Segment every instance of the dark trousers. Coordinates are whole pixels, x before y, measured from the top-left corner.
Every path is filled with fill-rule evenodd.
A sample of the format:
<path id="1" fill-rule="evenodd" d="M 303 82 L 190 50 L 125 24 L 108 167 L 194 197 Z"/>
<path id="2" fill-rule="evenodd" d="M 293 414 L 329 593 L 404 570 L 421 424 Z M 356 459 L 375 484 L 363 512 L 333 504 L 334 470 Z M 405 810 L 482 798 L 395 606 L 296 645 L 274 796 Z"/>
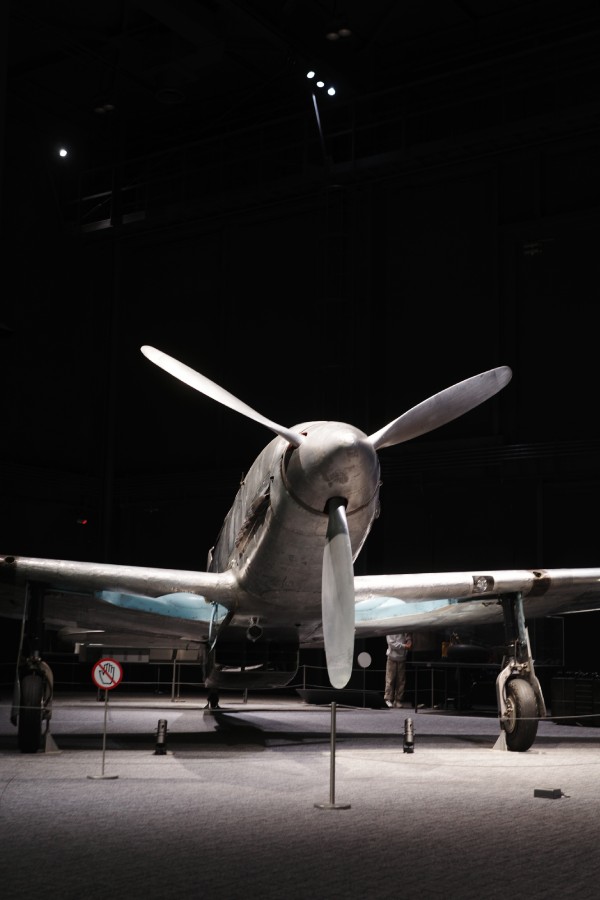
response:
<path id="1" fill-rule="evenodd" d="M 386 677 L 384 697 L 386 701 L 395 702 L 401 702 L 404 695 L 406 679 L 406 659 L 396 660 L 387 657 L 386 666 Z"/>

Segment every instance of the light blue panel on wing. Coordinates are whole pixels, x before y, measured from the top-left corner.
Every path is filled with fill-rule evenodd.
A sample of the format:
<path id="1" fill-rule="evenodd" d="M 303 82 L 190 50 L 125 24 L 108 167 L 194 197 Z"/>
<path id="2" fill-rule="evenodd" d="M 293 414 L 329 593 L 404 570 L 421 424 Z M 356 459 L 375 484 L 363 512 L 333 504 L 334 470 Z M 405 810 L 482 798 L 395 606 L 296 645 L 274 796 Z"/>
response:
<path id="1" fill-rule="evenodd" d="M 210 622 L 212 614 L 212 606 L 204 601 L 204 597 L 193 593 L 185 592 L 177 592 L 156 598 L 110 591 L 95 592 L 97 598 L 119 607 L 189 620 L 195 621 Z"/>
<path id="2" fill-rule="evenodd" d="M 391 597 L 375 597 L 360 601 L 355 605 L 355 622 L 366 622 L 397 617 L 409 617 L 413 619 L 417 616 L 447 608 L 458 603 L 455 599 L 428 600 L 422 601 L 406 601 Z"/>

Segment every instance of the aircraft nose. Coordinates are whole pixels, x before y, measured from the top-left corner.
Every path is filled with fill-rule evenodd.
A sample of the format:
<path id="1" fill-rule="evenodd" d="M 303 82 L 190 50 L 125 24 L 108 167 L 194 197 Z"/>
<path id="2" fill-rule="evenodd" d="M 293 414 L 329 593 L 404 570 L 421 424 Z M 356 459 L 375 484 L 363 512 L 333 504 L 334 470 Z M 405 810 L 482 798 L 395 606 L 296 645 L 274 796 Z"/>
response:
<path id="1" fill-rule="evenodd" d="M 306 440 L 291 454 L 285 474 L 289 489 L 304 505 L 323 513 L 328 500 L 332 497 L 343 497 L 347 502 L 347 512 L 359 508 L 371 500 L 376 490 L 379 479 L 379 465 L 377 455 L 363 432 L 349 425 L 329 422 L 322 423 L 307 431 Z"/>

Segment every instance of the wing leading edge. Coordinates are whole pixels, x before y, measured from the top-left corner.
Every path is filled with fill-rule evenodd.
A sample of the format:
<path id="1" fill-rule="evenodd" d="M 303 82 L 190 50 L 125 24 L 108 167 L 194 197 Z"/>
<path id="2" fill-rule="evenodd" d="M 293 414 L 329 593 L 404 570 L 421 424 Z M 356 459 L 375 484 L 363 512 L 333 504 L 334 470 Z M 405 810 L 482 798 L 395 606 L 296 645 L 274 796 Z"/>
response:
<path id="1" fill-rule="evenodd" d="M 502 621 L 503 613 L 497 598 L 512 594 L 522 594 L 526 619 L 600 609 L 600 568 L 561 568 L 563 569 L 509 570 L 366 576 L 355 576 L 355 604 L 356 637 L 365 637 L 412 629 L 444 627 L 459 628 L 461 624 L 472 626 Z"/>
<path id="2" fill-rule="evenodd" d="M 213 573 L 185 570 L 121 565 L 78 561 L 3 555 L 0 559 L 0 580 L 21 583 L 29 580 L 38 582 L 53 588 L 65 590 L 72 588 L 76 590 L 120 590 L 131 593 L 139 593 L 154 597 L 176 592 L 187 592 L 197 594 L 209 602 L 217 601 L 226 605 L 228 596 L 232 601 L 235 597 L 236 581 L 231 572 Z"/>
<path id="3" fill-rule="evenodd" d="M 201 621 L 210 619 L 210 604 L 217 603 L 230 610 L 235 607 L 240 592 L 233 572 L 216 573 L 74 561 L 12 556 L 0 556 L 0 581 L 16 583 L 36 582 L 50 589 L 63 592 L 89 593 L 115 606 L 165 616 Z"/>

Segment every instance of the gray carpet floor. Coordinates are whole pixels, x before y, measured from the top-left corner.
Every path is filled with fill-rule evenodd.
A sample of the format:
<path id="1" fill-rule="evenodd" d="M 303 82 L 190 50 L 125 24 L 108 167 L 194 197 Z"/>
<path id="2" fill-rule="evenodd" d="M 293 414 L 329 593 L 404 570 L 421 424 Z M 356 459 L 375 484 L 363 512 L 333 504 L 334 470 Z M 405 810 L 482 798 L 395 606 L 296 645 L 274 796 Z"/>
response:
<path id="1" fill-rule="evenodd" d="M 597 898 L 600 894 L 600 729 L 541 722 L 535 746 L 520 755 L 496 748 L 499 726 L 494 716 L 405 710 L 335 709 L 335 742 L 331 741 L 331 707 L 311 707 L 299 700 L 226 702 L 216 716 L 203 711 L 203 698 L 175 702 L 147 697 L 116 699 L 116 691 L 108 704 L 106 737 L 103 751 L 103 704 L 88 696 L 58 697 L 51 728 L 57 752 L 19 754 L 6 698 L 0 708 L 0 891 L 5 900 L 40 897 L 65 900 L 126 898 L 318 898 L 507 898 Z M 155 753 L 158 719 L 167 719 L 166 754 Z M 414 723 L 414 751 L 403 752 L 407 717 Z M 555 790 L 559 797 L 536 796 L 537 792 Z"/>

